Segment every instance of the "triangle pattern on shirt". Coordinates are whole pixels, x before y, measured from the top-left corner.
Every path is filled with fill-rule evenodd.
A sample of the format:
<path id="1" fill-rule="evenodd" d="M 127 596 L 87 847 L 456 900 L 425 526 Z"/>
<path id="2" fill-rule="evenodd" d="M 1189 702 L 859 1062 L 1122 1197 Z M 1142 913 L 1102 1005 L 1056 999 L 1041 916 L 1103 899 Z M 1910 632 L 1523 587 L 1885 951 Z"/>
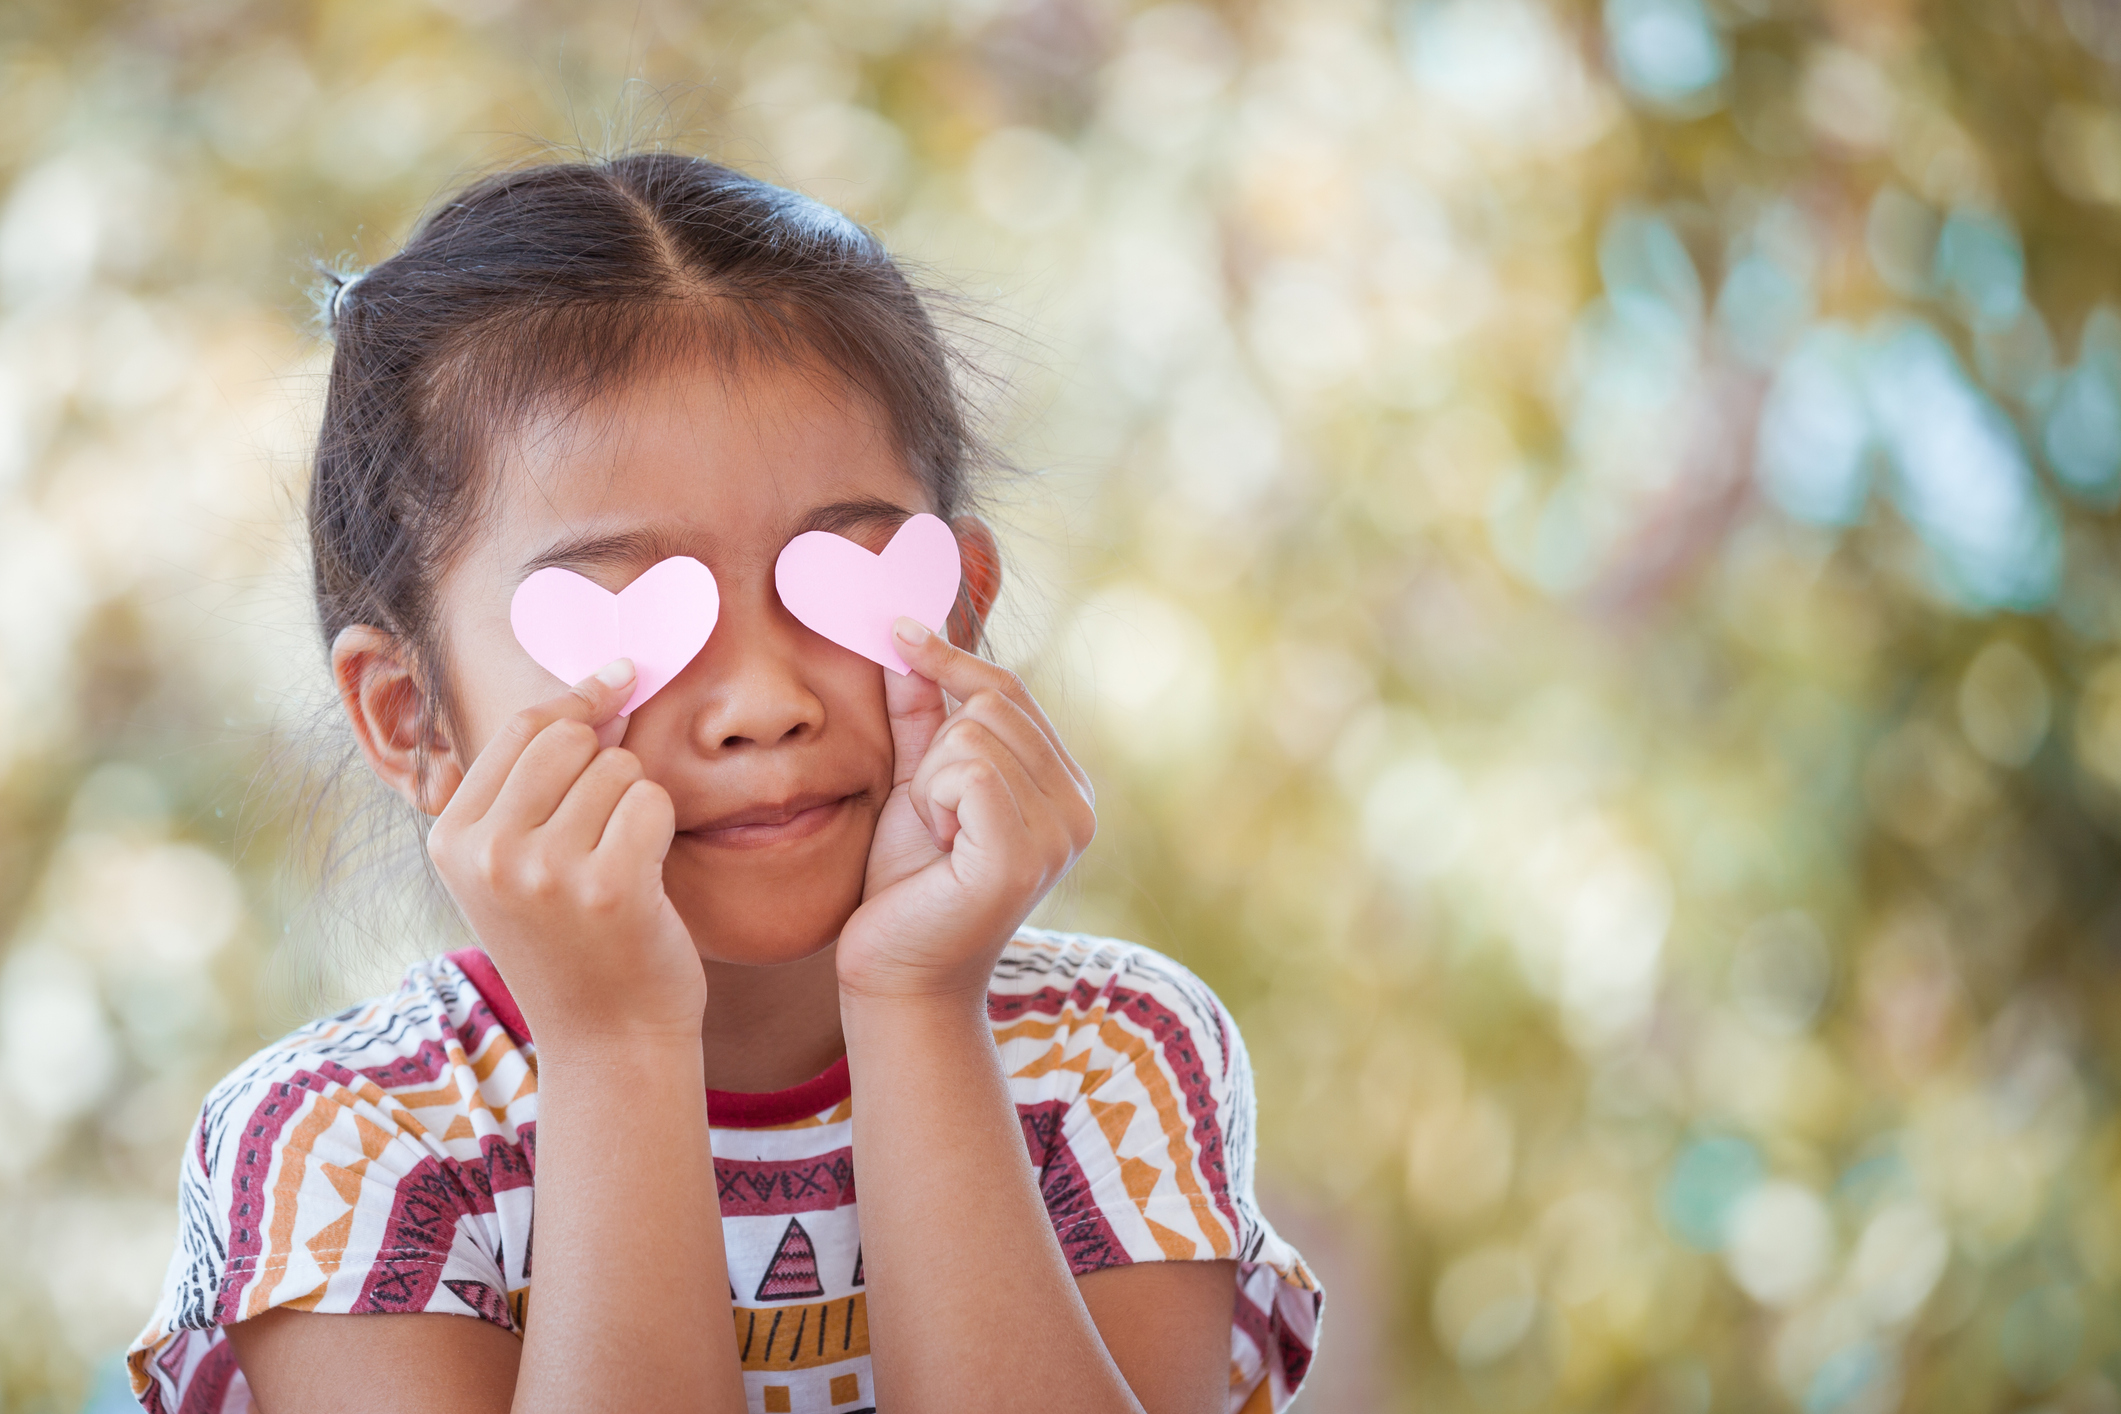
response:
<path id="1" fill-rule="evenodd" d="M 506 1329 L 513 1328 L 514 1322 L 506 1296 L 485 1283 L 473 1280 L 446 1280 L 442 1283 L 474 1312 L 487 1321 Z"/>
<path id="2" fill-rule="evenodd" d="M 191 1211 L 155 1322 L 129 1353 L 161 1409 L 217 1407 L 243 1383 L 217 1317 L 278 1307 L 332 1313 L 377 1307 L 471 1314 L 519 1333 L 526 1327 L 534 1232 L 538 1067 L 529 1032 L 490 959 L 473 949 L 411 970 L 401 988 L 263 1051 L 218 1089 L 186 1154 L 186 1181 L 212 1193 L 211 1210 Z M 1010 941 L 989 982 L 986 1013 L 1046 1213 L 1072 1271 L 1128 1262 L 1244 1256 L 1229 1336 L 1231 1406 L 1263 1414 L 1286 1402 L 1310 1364 L 1318 1301 L 1315 1280 L 1255 1209 L 1246 1152 L 1256 1119 L 1234 1025 L 1202 984 L 1166 958 L 1110 940 L 1042 934 Z M 851 1075 L 845 1057 L 811 1081 L 769 1094 L 705 1091 L 725 1255 L 722 1266 L 753 1408 L 868 1414 L 873 1405 L 865 1279 L 850 1135 Z M 759 1294 L 748 1310 L 733 1282 L 740 1271 Z M 826 1255 L 848 1281 L 836 1289 L 821 1280 Z"/>
<path id="3" fill-rule="evenodd" d="M 820 1297 L 824 1294 L 814 1245 L 809 1235 L 798 1220 L 791 1218 L 760 1283 L 754 1299 L 762 1301 Z"/>
<path id="4" fill-rule="evenodd" d="M 188 1331 L 180 1331 L 154 1363 L 175 1383 L 180 1380 L 184 1358 L 193 1334 Z"/>
<path id="5" fill-rule="evenodd" d="M 340 1198 L 350 1206 L 357 1204 L 361 1195 L 362 1177 L 370 1160 L 364 1157 L 348 1167 L 326 1162 L 321 1163 L 321 1170 Z"/>
<path id="6" fill-rule="evenodd" d="M 1136 1106 L 1129 1101 L 1105 1102 L 1089 1098 L 1086 1103 L 1097 1121 L 1113 1153 L 1117 1155 L 1122 1147 L 1125 1135 L 1135 1116 Z"/>
<path id="7" fill-rule="evenodd" d="M 355 1120 L 364 1156 L 371 1160 L 380 1157 L 391 1141 L 390 1134 L 364 1116 L 357 1114 Z"/>

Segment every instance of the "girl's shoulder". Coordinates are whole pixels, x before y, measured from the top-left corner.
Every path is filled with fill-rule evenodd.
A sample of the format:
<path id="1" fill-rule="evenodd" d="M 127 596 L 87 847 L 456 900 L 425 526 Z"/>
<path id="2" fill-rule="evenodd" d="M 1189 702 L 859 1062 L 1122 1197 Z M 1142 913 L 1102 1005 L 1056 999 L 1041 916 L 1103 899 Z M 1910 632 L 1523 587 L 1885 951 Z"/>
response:
<path id="1" fill-rule="evenodd" d="M 1123 1016 L 1163 1033 L 1182 1027 L 1224 1054 L 1239 1048 L 1234 1022 L 1217 994 L 1185 965 L 1146 945 L 1094 935 L 1025 927 L 1007 944 L 997 962 L 989 986 L 989 1019 L 998 1024 L 1028 1016 L 1062 1017 L 1068 1026 L 1096 1025 L 1113 1016 Z"/>
<path id="2" fill-rule="evenodd" d="M 184 1162 L 202 1212 L 218 1227 L 243 1228 L 250 1196 L 269 1186 L 263 1206 L 295 1201 L 302 1190 L 332 1178 L 322 1165 L 361 1165 L 389 1156 L 361 1186 L 365 1201 L 376 1199 L 383 1174 L 434 1165 L 455 1181 L 467 1164 L 480 1168 L 474 1187 L 529 1181 L 524 1129 L 535 1120 L 535 1063 L 512 1022 L 513 1002 L 466 967 L 464 953 L 413 963 L 392 991 L 307 1023 L 257 1052 L 212 1088 L 201 1107 Z"/>
<path id="3" fill-rule="evenodd" d="M 529 1181 L 523 1130 L 535 1119 L 535 1063 L 507 1022 L 513 1003 L 492 998 L 455 954 L 412 964 L 392 991 L 307 1023 L 257 1052 L 213 1087 L 203 1103 L 185 1157 L 184 1200 L 204 1226 L 236 1232 L 232 1255 L 263 1240 L 252 1224 L 270 1208 L 283 1219 L 311 1188 L 322 1187 L 356 1207 L 388 1197 L 387 1177 L 429 1167 L 487 1193 Z M 352 1185 L 336 1170 L 349 1169 L 363 1182 Z"/>
<path id="4" fill-rule="evenodd" d="M 1001 953 L 989 987 L 989 1017 L 1050 1216 L 1072 1269 L 1079 1274 L 1124 1263 L 1181 1259 L 1234 1259 L 1239 1265 L 1232 1389 L 1267 1388 L 1265 1407 L 1280 1408 L 1302 1380 L 1314 1345 L 1322 1292 L 1298 1252 L 1278 1235 L 1257 1204 L 1254 1183 L 1256 1117 L 1252 1075 L 1239 1029 L 1218 995 L 1187 967 L 1154 949 L 1114 939 L 1026 928 Z"/>
<path id="5" fill-rule="evenodd" d="M 1147 946 L 1111 938 L 1026 927 L 1021 929 L 999 957 L 989 985 L 988 1018 L 1006 1055 L 1034 1048 L 1043 1054 L 1056 1044 L 1068 1057 L 1098 1047 L 1137 1065 L 1152 1058 L 1187 1089 L 1240 1090 L 1249 1104 L 1249 1077 L 1243 1044 L 1234 1020 L 1217 994 L 1185 965 Z"/>
<path id="6" fill-rule="evenodd" d="M 256 1053 L 208 1092 L 179 1170 L 179 1235 L 159 1306 L 129 1353 L 135 1394 L 159 1411 L 213 1405 L 241 1379 L 220 1328 L 277 1306 L 327 1313 L 449 1312 L 518 1330 L 527 1282 L 529 1199 L 534 1166 L 535 1072 L 486 995 L 454 957 L 411 966 L 394 991 L 307 1024 Z"/>
<path id="7" fill-rule="evenodd" d="M 1218 1199 L 1231 1237 L 1241 1240 L 1244 1223 L 1230 1200 L 1251 1190 L 1254 1096 L 1249 1064 L 1236 1024 L 1216 994 L 1186 967 L 1154 949 L 1114 939 L 1026 928 L 1009 944 L 996 965 L 988 996 L 989 1019 L 1036 1162 L 1043 1166 L 1065 1145 L 1091 1170 L 1133 1164 L 1136 1183 L 1147 1183 L 1149 1167 L 1179 1165 L 1169 1177 L 1189 1202 Z"/>
<path id="8" fill-rule="evenodd" d="M 308 1090 L 338 1085 L 356 1094 L 383 1093 L 431 1085 L 457 1066 L 472 1065 L 483 1073 L 491 1067 L 478 1062 L 515 1045 L 504 1019 L 454 954 L 412 963 L 393 990 L 302 1025 L 258 1051 L 222 1079 L 209 1094 L 204 1108 L 207 1116 L 262 1087 L 294 1083 Z"/>

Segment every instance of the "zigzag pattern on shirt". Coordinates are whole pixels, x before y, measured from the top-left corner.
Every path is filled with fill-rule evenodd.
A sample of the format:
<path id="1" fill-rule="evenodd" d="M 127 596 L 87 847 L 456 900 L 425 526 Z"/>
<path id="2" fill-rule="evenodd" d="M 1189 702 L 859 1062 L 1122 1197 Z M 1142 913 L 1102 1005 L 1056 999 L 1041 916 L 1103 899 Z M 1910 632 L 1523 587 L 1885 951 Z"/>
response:
<path id="1" fill-rule="evenodd" d="M 844 1147 L 816 1157 L 786 1160 L 738 1160 L 716 1157 L 714 1161 L 718 1197 L 724 1218 L 782 1215 L 834 1209 L 856 1202 L 855 1177 L 851 1147 Z"/>
<path id="2" fill-rule="evenodd" d="M 243 1386 L 220 1324 L 267 1309 L 463 1312 L 520 1331 L 527 1317 L 536 1146 L 534 1050 L 503 1026 L 477 975 L 450 957 L 412 969 L 397 993 L 313 1024 L 255 1055 L 208 1096 L 180 1178 L 179 1252 L 154 1321 L 129 1356 L 135 1387 L 153 1414 L 236 1414 Z M 1249 1072 L 1242 1039 L 1205 986 L 1176 964 L 1129 944 L 1027 931 L 1003 953 L 989 991 L 989 1016 L 1047 1213 L 1071 1270 L 1079 1274 L 1133 1261 L 1228 1255 L 1241 1258 L 1233 1323 L 1233 1408 L 1269 1410 L 1308 1368 L 1317 1312 L 1315 1281 L 1252 1206 Z M 732 1313 L 745 1369 L 770 1376 L 749 1386 L 754 1409 L 859 1405 L 872 1397 L 849 1107 L 843 1097 L 790 1124 L 717 1124 L 716 1194 L 732 1256 Z"/>
<path id="3" fill-rule="evenodd" d="M 1159 999 L 1108 979 L 1099 987 L 1086 977 L 1066 990 L 1048 985 L 1026 995 L 989 994 L 990 1021 L 1017 1025 L 998 1031 L 998 1039 L 1026 1033 L 1029 1018 L 1055 1018 L 1054 1046 L 1039 1069 L 1078 1068 L 1078 1061 L 1063 1059 L 1063 1052 L 1080 1050 L 1077 1035 L 1091 1036 L 1121 1055 L 1141 1048 L 1130 1044 L 1117 1023 L 1128 1023 L 1136 1034 L 1144 1033 L 1183 1096 L 1191 1142 L 1170 1133 L 1166 1119 L 1166 1150 L 1173 1166 L 1198 1165 L 1202 1187 L 1228 1226 L 1225 1234 L 1208 1223 L 1210 1244 L 1218 1256 L 1227 1256 L 1244 1235 L 1232 1197 L 1214 1078 L 1194 1042 L 1201 1023 L 1190 1024 Z M 1145 1175 L 1129 1179 L 1129 1191 L 1144 1211 L 1155 1181 Z M 1107 1133 L 1121 1166 L 1150 1162 L 1145 1154 L 1119 1155 L 1121 1124 Z M 1175 1173 L 1181 1193 L 1192 1199 L 1198 1192 L 1189 1173 Z M 1147 1057 L 1136 1055 L 1131 1059 L 1137 1070 Z M 1173 1256 L 1187 1255 L 1174 1247 Z"/>
<path id="4" fill-rule="evenodd" d="M 1042 1198 L 1072 1272 L 1079 1275 L 1132 1261 L 1097 1202 L 1079 1160 L 1064 1138 L 1063 1126 L 1068 1107 L 1065 1101 L 1055 1100 L 1016 1107 L 1034 1165 L 1039 1169 Z"/>

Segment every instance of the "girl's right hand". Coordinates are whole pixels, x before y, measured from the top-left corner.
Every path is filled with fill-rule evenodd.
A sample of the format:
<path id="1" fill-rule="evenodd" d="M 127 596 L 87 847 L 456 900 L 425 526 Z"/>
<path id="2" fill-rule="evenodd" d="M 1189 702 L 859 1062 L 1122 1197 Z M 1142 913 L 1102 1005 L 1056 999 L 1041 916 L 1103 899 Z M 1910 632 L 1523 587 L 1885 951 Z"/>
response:
<path id="1" fill-rule="evenodd" d="M 664 789 L 646 779 L 636 755 L 617 746 L 602 746 L 634 682 L 633 664 L 621 658 L 563 695 L 515 715 L 481 752 L 430 830 L 428 848 L 439 874 L 519 1004 L 541 1051 L 612 1040 L 699 1035 L 707 992 L 704 973 L 688 931 L 663 890 L 662 867 L 676 829 L 672 803 Z"/>

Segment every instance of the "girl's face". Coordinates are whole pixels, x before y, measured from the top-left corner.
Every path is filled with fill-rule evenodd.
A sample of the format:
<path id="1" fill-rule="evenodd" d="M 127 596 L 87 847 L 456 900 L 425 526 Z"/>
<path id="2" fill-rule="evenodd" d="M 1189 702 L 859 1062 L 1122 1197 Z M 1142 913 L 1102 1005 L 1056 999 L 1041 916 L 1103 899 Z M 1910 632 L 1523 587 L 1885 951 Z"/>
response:
<path id="1" fill-rule="evenodd" d="M 892 782 L 893 756 L 880 667 L 804 628 L 781 604 L 774 586 L 774 562 L 789 540 L 806 530 L 831 530 L 879 551 L 906 517 L 935 509 L 923 484 L 907 470 L 879 410 L 835 378 L 811 368 L 762 365 L 736 370 L 689 362 L 634 381 L 571 418 L 535 425 L 498 455 L 488 518 L 442 581 L 438 613 L 456 719 L 442 775 L 449 787 L 513 713 L 553 697 L 561 689 L 515 640 L 508 617 L 512 595 L 526 575 L 549 564 L 568 568 L 615 592 L 665 557 L 689 554 L 713 570 L 721 596 L 720 616 L 702 652 L 625 721 L 622 742 L 674 802 L 677 830 L 664 870 L 666 891 L 706 959 L 767 965 L 798 960 L 831 943 L 860 900 L 872 832 Z"/>

